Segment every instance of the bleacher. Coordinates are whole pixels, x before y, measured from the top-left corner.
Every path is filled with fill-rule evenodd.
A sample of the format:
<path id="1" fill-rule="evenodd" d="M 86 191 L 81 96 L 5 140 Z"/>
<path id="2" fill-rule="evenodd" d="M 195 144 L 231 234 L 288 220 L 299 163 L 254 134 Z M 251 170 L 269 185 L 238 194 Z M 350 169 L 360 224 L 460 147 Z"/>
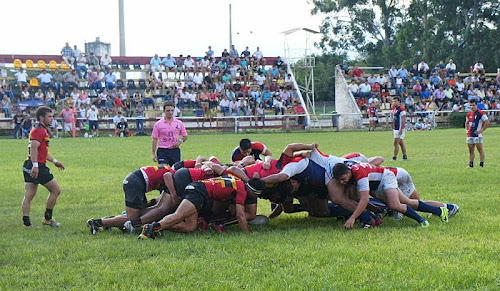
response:
<path id="1" fill-rule="evenodd" d="M 32 86 L 31 91 L 31 97 L 40 85 L 36 76 L 44 69 L 51 74 L 57 68 L 62 76 L 71 69 L 62 59 L 60 55 L 0 55 L 0 81 L 4 85 L 7 81 L 16 97 L 20 96 L 20 92 L 17 87 L 16 80 L 14 74 L 18 72 L 20 68 L 24 68 L 29 77 L 30 82 Z M 131 96 L 137 91 L 143 92 L 147 85 L 147 77 L 150 71 L 150 64 L 151 57 L 116 57 L 111 57 L 113 61 L 111 67 L 114 74 L 117 78 L 116 84 L 118 88 L 125 87 Z M 251 116 L 230 118 L 224 117 L 220 111 L 217 115 L 212 117 L 216 121 L 209 125 L 210 129 L 219 130 L 234 129 L 236 123 L 239 129 L 249 128 L 260 128 L 250 125 Z M 266 110 L 266 123 L 265 128 L 305 128 L 305 123 L 297 124 L 292 122 L 284 121 L 289 119 L 293 112 L 289 107 L 286 112 L 287 117 L 273 118 L 269 117 L 274 114 L 274 110 Z M 163 88 L 153 92 L 153 98 L 156 110 L 147 110 L 144 117 L 151 122 L 161 117 L 164 95 Z M 173 85 L 179 80 L 184 85 L 184 79 L 174 78 L 174 73 L 168 73 L 162 72 L 163 80 L 170 89 L 174 89 Z M 96 91 L 89 89 L 89 85 L 87 79 L 80 79 L 78 83 L 79 90 L 88 90 L 90 99 L 92 101 L 98 96 Z M 274 57 L 266 57 L 264 69 L 268 70 L 277 59 Z M 11 120 L 7 117 L 1 116 L 0 128 L 4 130 L 11 129 L 4 125 Z M 183 113 L 183 118 L 188 118 L 194 116 L 193 112 L 186 110 Z M 198 129 L 198 123 L 191 123 L 186 119 L 192 129 Z M 56 111 L 62 110 L 63 104 L 57 103 Z M 102 116 L 101 121 L 106 124 L 106 116 Z M 216 57 L 215 62 L 219 61 L 221 57 Z M 302 98 L 300 102 L 304 105 Z M 277 120 L 271 122 L 272 118 Z M 179 77 L 181 73 L 176 73 Z M 103 127 L 107 129 L 108 125 Z M 158 76 L 158 72 L 154 73 Z M 231 85 L 235 85 L 234 81 Z M 196 60 L 200 58 L 193 58 Z"/>

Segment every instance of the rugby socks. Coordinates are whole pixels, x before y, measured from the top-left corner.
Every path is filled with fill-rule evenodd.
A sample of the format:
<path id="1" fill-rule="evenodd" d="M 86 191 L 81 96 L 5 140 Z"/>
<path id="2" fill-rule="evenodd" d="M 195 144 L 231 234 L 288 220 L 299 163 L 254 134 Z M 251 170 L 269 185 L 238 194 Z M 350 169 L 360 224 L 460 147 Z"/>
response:
<path id="1" fill-rule="evenodd" d="M 153 228 L 154 231 L 158 231 L 161 230 L 161 224 L 157 222 L 153 222 L 152 224 Z"/>
<path id="2" fill-rule="evenodd" d="M 278 205 L 279 204 L 273 203 L 271 203 L 271 211 L 273 211 Z"/>
<path id="3" fill-rule="evenodd" d="M 405 213 L 402 213 L 406 216 L 415 220 L 420 223 L 421 222 L 425 220 L 425 219 L 420 216 L 415 210 L 408 205 L 407 204 L 407 209 Z"/>
<path id="4" fill-rule="evenodd" d="M 480 162 L 479 166 L 480 164 L 480 167 L 484 167 L 484 162 Z"/>
<path id="5" fill-rule="evenodd" d="M 331 202 L 328 202 L 328 207 L 330 211 L 330 216 L 333 217 L 342 217 L 349 218 L 352 213 L 337 205 Z"/>
<path id="6" fill-rule="evenodd" d="M 44 215 L 46 220 L 50 220 L 52 219 L 52 215 L 53 209 L 49 209 L 47 207 Z"/>
<path id="7" fill-rule="evenodd" d="M 31 224 L 29 216 L 23 216 L 22 220 L 23 219 L 24 226 L 31 226 Z"/>
<path id="8" fill-rule="evenodd" d="M 299 204 L 293 204 L 293 208 L 292 213 L 302 212 L 303 211 L 307 211 Z"/>
<path id="9" fill-rule="evenodd" d="M 440 214 L 441 216 L 441 209 L 438 207 L 432 206 L 424 202 L 419 200 L 419 204 L 417 210 L 418 211 L 426 212 L 434 214 L 439 216 Z"/>
<path id="10" fill-rule="evenodd" d="M 140 217 L 138 218 L 137 218 L 133 220 L 131 220 L 132 226 L 136 226 L 142 224 L 142 221 Z"/>
<path id="11" fill-rule="evenodd" d="M 370 214 L 372 214 L 368 211 L 366 210 L 362 212 L 358 218 L 362 223 L 369 224 L 371 223 L 373 219 Z"/>
<path id="12" fill-rule="evenodd" d="M 445 205 L 449 211 L 452 211 L 454 207 L 452 204 L 445 204 Z"/>
<path id="13" fill-rule="evenodd" d="M 474 165 L 474 163 L 473 162 L 469 162 L 469 166 L 471 169 Z"/>
<path id="14" fill-rule="evenodd" d="M 103 219 L 94 219 L 95 224 L 99 227 L 103 227 L 102 220 Z"/>

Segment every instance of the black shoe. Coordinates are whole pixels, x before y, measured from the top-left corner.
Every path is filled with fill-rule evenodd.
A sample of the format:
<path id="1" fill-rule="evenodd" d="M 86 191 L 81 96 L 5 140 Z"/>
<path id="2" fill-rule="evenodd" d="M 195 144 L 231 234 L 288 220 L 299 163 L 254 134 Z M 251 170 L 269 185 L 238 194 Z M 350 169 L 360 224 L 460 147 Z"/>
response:
<path id="1" fill-rule="evenodd" d="M 97 224 L 94 219 L 91 219 L 87 220 L 87 225 L 92 235 L 95 235 L 99 230 L 99 226 L 97 226 Z"/>
<path id="2" fill-rule="evenodd" d="M 403 155 L 403 160 L 407 160 L 407 155 Z"/>
<path id="3" fill-rule="evenodd" d="M 145 224 L 141 233 L 138 237 L 139 240 L 151 239 L 155 239 L 156 237 L 154 229 L 153 224 Z"/>

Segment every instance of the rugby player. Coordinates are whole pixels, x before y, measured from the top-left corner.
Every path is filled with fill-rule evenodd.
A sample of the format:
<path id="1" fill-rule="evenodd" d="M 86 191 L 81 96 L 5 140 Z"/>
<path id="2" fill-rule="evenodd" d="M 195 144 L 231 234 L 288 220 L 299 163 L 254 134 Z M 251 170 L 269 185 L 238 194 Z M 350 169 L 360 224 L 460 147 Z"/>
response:
<path id="1" fill-rule="evenodd" d="M 401 105 L 400 101 L 400 97 L 394 97 L 393 102 L 392 112 L 393 122 L 394 149 L 394 154 L 392 160 L 396 161 L 400 146 L 403 156 L 403 160 L 407 160 L 407 156 L 406 147 L 404 141 L 405 134 L 406 128 L 405 129 L 406 119 L 406 112 L 405 108 Z"/>
<path id="2" fill-rule="evenodd" d="M 269 156 L 273 155 L 265 145 L 259 142 L 252 142 L 248 139 L 240 139 L 240 145 L 233 150 L 231 156 L 231 161 L 236 162 L 241 161 L 244 157 L 249 156 L 253 156 L 255 160 L 261 160 L 260 155 Z"/>
<path id="3" fill-rule="evenodd" d="M 356 219 L 366 208 L 368 204 L 370 194 L 370 190 L 373 191 L 377 198 L 381 200 L 394 210 L 417 221 L 423 227 L 429 227 L 428 221 L 419 215 L 415 210 L 424 212 L 428 212 L 439 216 L 443 222 L 448 222 L 449 215 L 449 211 L 447 207 L 440 207 L 432 206 L 422 201 L 408 198 L 409 195 L 405 195 L 398 187 L 398 183 L 396 176 L 399 168 L 393 168 L 377 166 L 365 163 L 360 163 L 353 165 L 350 169 L 345 163 L 337 163 L 333 168 L 333 177 L 343 185 L 356 182 L 358 191 L 360 196 L 360 200 L 354 212 L 344 225 L 345 229 L 351 229 Z M 402 188 L 406 185 L 399 185 Z"/>
<path id="4" fill-rule="evenodd" d="M 43 106 L 37 109 L 35 114 L 38 122 L 31 130 L 29 134 L 30 141 L 29 146 L 29 151 L 27 160 L 23 163 L 23 172 L 25 184 L 25 195 L 22 203 L 23 223 L 25 227 L 33 226 L 29 218 L 31 201 L 36 195 L 39 183 L 42 185 L 50 192 L 46 202 L 46 208 L 42 222 L 43 225 L 47 225 L 55 227 L 59 227 L 60 223 L 56 222 L 52 216 L 54 206 L 61 191 L 60 187 L 50 170 L 46 165 L 47 160 L 53 163 L 59 170 L 64 170 L 65 166 L 59 161 L 49 154 L 49 145 L 50 137 L 48 133 L 48 128 L 51 124 L 53 119 L 53 111 L 49 107 Z"/>
<path id="5" fill-rule="evenodd" d="M 172 193 L 176 193 L 173 183 L 172 174 L 174 170 L 168 166 L 150 166 L 137 169 L 127 175 L 123 182 L 123 189 L 125 196 L 126 215 L 121 215 L 109 218 L 95 219 L 91 219 L 87 220 L 87 225 L 92 235 L 97 233 L 100 227 L 108 228 L 113 227 L 123 228 L 124 222 L 136 219 L 148 211 L 146 193 L 155 190 L 161 190 L 166 187 Z"/>
<path id="6" fill-rule="evenodd" d="M 247 219 L 245 215 L 245 209 L 244 204 L 247 197 L 256 198 L 256 193 L 249 188 L 247 184 L 240 180 L 233 177 L 218 177 L 191 183 L 184 189 L 184 198 L 177 209 L 173 214 L 168 215 L 159 221 L 144 225 L 142 232 L 138 238 L 141 239 L 155 238 L 157 233 L 162 229 L 166 229 L 177 232 L 182 232 L 187 233 L 192 232 L 198 227 L 198 213 L 211 201 L 221 201 L 234 199 L 236 203 L 236 214 L 239 225 L 243 232 L 248 233 Z"/>
<path id="7" fill-rule="evenodd" d="M 478 110 L 477 101 L 472 98 L 469 102 L 471 110 L 467 115 L 465 125 L 467 136 L 467 143 L 469 151 L 469 168 L 473 168 L 474 164 L 475 155 L 474 148 L 478 148 L 477 149 L 480 155 L 480 167 L 484 166 L 485 155 L 483 147 L 483 137 L 482 133 L 489 127 L 490 122 L 486 114 L 482 110 Z"/>

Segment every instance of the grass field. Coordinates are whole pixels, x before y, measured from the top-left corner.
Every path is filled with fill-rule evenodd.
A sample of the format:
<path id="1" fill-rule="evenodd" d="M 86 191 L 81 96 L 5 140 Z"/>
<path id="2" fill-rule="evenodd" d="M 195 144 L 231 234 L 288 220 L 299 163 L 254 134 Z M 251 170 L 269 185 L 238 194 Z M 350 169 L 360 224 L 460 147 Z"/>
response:
<path id="1" fill-rule="evenodd" d="M 406 218 L 399 222 L 387 217 L 379 228 L 346 231 L 342 227 L 343 222 L 332 219 L 309 218 L 304 214 L 283 215 L 272 220 L 268 226 L 251 226 L 255 234 L 243 234 L 237 225 L 229 227 L 227 232 L 221 235 L 211 231 L 186 235 L 170 233 L 158 240 L 138 241 L 135 236 L 125 235 L 117 230 L 90 235 L 85 223 L 87 219 L 122 213 L 124 207 L 121 181 L 131 171 L 141 166 L 151 165 L 151 142 L 149 137 L 81 139 L 53 139 L 49 151 L 68 168 L 60 173 L 50 165 L 63 190 L 53 215 L 63 226 L 57 229 L 41 226 L 47 192 L 42 187 L 32 203 L 31 218 L 36 227 L 24 230 L 21 219 L 21 203 L 24 191 L 21 166 L 27 152 L 27 140 L 0 140 L 0 191 L 1 195 L 0 216 L 0 290 L 151 290 L 155 289 L 180 290 L 415 290 L 500 290 L 500 212 L 496 209 L 500 203 L 500 128 L 490 128 L 485 132 L 486 168 L 466 169 L 468 156 L 463 129 L 438 130 L 430 132 L 409 132 L 406 139 L 409 161 L 386 162 L 387 165 L 404 167 L 410 172 L 422 198 L 455 203 L 461 207 L 460 213 L 447 224 L 441 223 L 437 217 L 427 217 L 431 225 L 426 229 L 419 228 L 413 220 Z M 323 152 L 339 155 L 357 150 L 368 156 L 381 155 L 389 159 L 392 155 L 392 132 L 370 132 L 250 134 L 249 139 L 264 142 L 277 157 L 286 144 L 292 142 L 318 142 Z M 183 159 L 195 158 L 198 154 L 218 156 L 223 162 L 229 160 L 230 152 L 245 135 L 213 134 L 209 135 L 191 135 L 182 148 Z M 270 214 L 269 202 L 260 200 L 258 213 Z"/>

